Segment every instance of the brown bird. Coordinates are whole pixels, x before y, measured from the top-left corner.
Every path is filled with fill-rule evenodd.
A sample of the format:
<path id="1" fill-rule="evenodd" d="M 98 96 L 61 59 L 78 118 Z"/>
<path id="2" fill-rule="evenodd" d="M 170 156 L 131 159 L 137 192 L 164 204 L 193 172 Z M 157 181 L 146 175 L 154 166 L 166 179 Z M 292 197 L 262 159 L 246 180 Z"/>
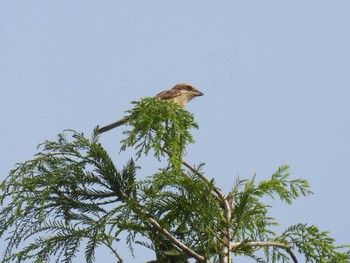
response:
<path id="1" fill-rule="evenodd" d="M 167 100 L 171 100 L 182 108 L 186 106 L 187 103 L 195 97 L 205 95 L 197 89 L 191 85 L 186 83 L 182 83 L 174 86 L 172 89 L 160 92 L 154 97 L 160 99 Z M 124 117 L 124 118 L 105 126 L 98 129 L 98 132 L 101 133 L 108 131 L 121 125 L 125 124 L 128 118 L 129 117 Z"/>

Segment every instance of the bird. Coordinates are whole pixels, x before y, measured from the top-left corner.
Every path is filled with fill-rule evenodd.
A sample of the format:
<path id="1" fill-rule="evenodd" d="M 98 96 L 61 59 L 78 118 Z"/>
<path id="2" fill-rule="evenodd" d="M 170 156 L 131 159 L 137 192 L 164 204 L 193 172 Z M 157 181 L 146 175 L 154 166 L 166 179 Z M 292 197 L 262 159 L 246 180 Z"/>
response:
<path id="1" fill-rule="evenodd" d="M 187 103 L 197 96 L 203 96 L 204 94 L 192 85 L 185 83 L 175 84 L 171 89 L 163 91 L 154 96 L 156 97 L 154 98 L 159 98 L 159 99 L 172 101 L 180 107 L 183 108 L 187 105 Z M 120 126 L 126 123 L 129 117 L 125 117 L 104 127 L 98 128 L 98 133 L 100 134 Z"/>

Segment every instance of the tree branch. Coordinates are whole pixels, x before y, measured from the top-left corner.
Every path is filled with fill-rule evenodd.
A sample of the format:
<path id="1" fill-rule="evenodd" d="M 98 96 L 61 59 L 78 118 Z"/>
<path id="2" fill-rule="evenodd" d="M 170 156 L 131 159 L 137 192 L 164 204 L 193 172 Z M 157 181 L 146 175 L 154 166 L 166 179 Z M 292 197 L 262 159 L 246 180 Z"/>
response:
<path id="1" fill-rule="evenodd" d="M 161 227 L 155 219 L 151 217 L 146 218 L 146 219 L 154 228 L 160 232 L 166 237 L 176 246 L 189 255 L 195 258 L 198 262 L 202 262 L 209 263 L 209 261 L 205 259 L 205 258 L 198 254 L 183 243 L 176 238 L 165 229 Z"/>
<path id="2" fill-rule="evenodd" d="M 272 242 L 270 241 L 262 242 L 256 241 L 258 242 L 246 242 L 248 243 L 240 242 L 231 242 L 231 250 L 233 251 L 236 249 L 241 246 L 260 247 L 267 247 L 269 246 L 282 248 L 282 249 L 286 250 L 291 257 L 294 263 L 298 263 L 297 259 L 293 251 L 292 250 L 290 245 L 284 243 Z"/>
<path id="3" fill-rule="evenodd" d="M 170 233 L 165 229 L 160 226 L 158 222 L 154 219 L 150 217 L 146 218 L 146 219 L 154 228 L 160 232 L 166 237 L 176 246 L 189 255 L 196 259 L 199 262 L 208 263 L 210 262 L 203 257 L 192 250 L 180 241 L 177 239 Z"/>
<path id="4" fill-rule="evenodd" d="M 111 244 L 108 243 L 110 242 L 106 242 L 102 241 L 112 252 L 117 258 L 118 259 L 118 263 L 124 263 L 123 259 L 122 258 L 119 253 L 118 253 L 116 249 L 113 248 Z"/>
<path id="5" fill-rule="evenodd" d="M 209 263 L 206 259 L 188 247 L 183 243 L 180 241 L 169 232 L 160 225 L 154 218 L 146 216 L 145 221 L 152 225 L 156 230 L 164 235 L 172 244 L 176 246 L 190 256 L 196 259 L 198 262 Z M 140 207 L 142 207 L 140 204 L 139 207 L 133 209 L 135 213 L 139 214 L 143 214 Z M 123 198 L 128 199 L 128 197 L 124 194 Z"/>
<path id="6" fill-rule="evenodd" d="M 223 214 L 226 222 L 223 224 L 224 225 L 224 229 L 222 231 L 222 240 L 221 251 L 224 256 L 222 257 L 221 261 L 222 263 L 226 263 L 231 262 L 231 258 L 230 247 L 231 247 L 230 240 L 231 240 L 230 236 L 230 232 L 229 223 L 231 220 L 231 205 L 229 200 L 227 199 L 231 199 L 230 195 L 226 198 L 219 188 L 215 187 L 213 191 L 214 191 L 217 197 L 222 205 L 224 212 Z M 197 170 L 186 162 L 182 160 L 182 164 L 186 167 L 192 172 L 208 183 L 210 183 L 210 180 Z M 225 223 L 226 223 L 226 227 L 225 228 Z"/>
<path id="7" fill-rule="evenodd" d="M 186 167 L 192 172 L 208 183 L 210 183 L 210 180 L 204 176 L 205 175 L 201 173 L 189 164 L 186 162 L 182 160 L 182 164 Z M 214 190 L 214 191 L 218 197 L 219 197 L 221 201 L 225 200 L 225 196 L 224 195 L 219 189 L 215 187 Z"/>

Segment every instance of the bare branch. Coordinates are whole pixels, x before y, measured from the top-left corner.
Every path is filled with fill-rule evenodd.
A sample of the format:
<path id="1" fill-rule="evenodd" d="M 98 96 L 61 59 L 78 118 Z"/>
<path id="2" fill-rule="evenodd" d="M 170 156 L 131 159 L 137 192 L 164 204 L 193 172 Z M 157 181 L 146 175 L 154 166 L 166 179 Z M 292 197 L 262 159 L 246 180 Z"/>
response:
<path id="1" fill-rule="evenodd" d="M 161 233 L 166 237 L 167 237 L 170 242 L 186 253 L 190 256 L 194 257 L 198 262 L 209 263 L 206 259 L 188 247 L 183 243 L 180 241 L 169 232 L 160 225 L 154 218 L 150 217 L 145 217 L 145 221 L 152 225 L 155 229 Z M 134 209 L 134 212 L 138 214 L 142 213 L 140 208 L 141 204 L 139 207 Z M 125 200 L 129 197 L 125 196 Z"/>
<path id="2" fill-rule="evenodd" d="M 163 234 L 165 236 L 175 245 L 183 251 L 189 255 L 195 258 L 198 262 L 208 263 L 210 262 L 203 257 L 192 250 L 180 241 L 177 239 L 170 233 L 165 229 L 160 226 L 156 220 L 150 217 L 149 216 L 146 220 L 157 230 Z"/>
<path id="3" fill-rule="evenodd" d="M 237 249 L 237 248 L 241 246 L 260 247 L 269 247 L 267 246 L 277 247 L 281 248 L 287 251 L 291 257 L 294 263 L 298 263 L 297 259 L 289 244 L 274 242 L 269 242 L 271 241 L 262 242 L 258 241 L 256 242 L 246 242 L 248 243 L 240 242 L 231 242 L 231 250 L 233 251 Z"/>

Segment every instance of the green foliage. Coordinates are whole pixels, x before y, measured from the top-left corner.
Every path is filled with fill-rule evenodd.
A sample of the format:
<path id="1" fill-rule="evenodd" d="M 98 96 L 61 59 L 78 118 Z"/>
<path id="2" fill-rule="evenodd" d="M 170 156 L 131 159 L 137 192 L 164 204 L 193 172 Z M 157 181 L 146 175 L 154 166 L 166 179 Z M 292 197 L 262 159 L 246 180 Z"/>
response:
<path id="1" fill-rule="evenodd" d="M 118 250 L 120 242 L 126 243 L 133 255 L 135 243 L 156 251 L 157 262 L 189 262 L 190 257 L 199 262 L 229 262 L 223 248 L 228 247 L 226 238 L 230 237 L 229 253 L 244 255 L 260 262 L 290 262 L 294 249 L 305 256 L 305 262 L 348 262 L 350 255 L 339 252 L 328 232 L 319 231 L 317 227 L 304 224 L 297 224 L 289 227 L 282 233 L 276 234 L 273 230 L 278 223 L 268 213 L 270 206 L 266 203 L 267 197 L 291 204 L 297 198 L 311 194 L 307 181 L 302 179 L 289 179 L 288 166 L 281 166 L 269 179 L 257 183 L 255 176 L 249 180 L 236 180 L 231 192 L 225 196 L 216 186 L 214 180 L 207 179 L 202 172 L 204 164 L 194 168 L 183 161 L 186 145 L 194 142 L 189 129 L 198 127 L 191 114 L 169 102 L 151 98 L 147 98 L 135 103 L 135 107 L 129 112 L 128 123 L 133 128 L 123 133 L 127 136 L 122 142 L 122 151 L 131 146 L 136 149 L 136 159 L 151 153 L 158 159 L 164 156 L 168 157 L 168 164 L 156 173 L 141 180 L 136 180 L 136 173 L 139 168 L 132 159 L 118 170 L 114 162 L 98 141 L 99 137 L 96 131 L 90 139 L 75 131 L 66 131 L 58 136 L 57 141 L 46 141 L 39 146 L 40 152 L 31 160 L 18 164 L 1 184 L 0 237 L 5 238 L 4 254 L 0 262 L 73 262 L 78 251 L 83 247 L 86 262 L 95 262 L 95 249 L 103 244 L 114 254 L 118 262 L 123 262 Z M 126 240 L 121 239 L 121 233 L 127 233 Z"/>
<path id="2" fill-rule="evenodd" d="M 268 196 L 273 198 L 276 196 L 291 205 L 293 199 L 295 199 L 301 195 L 305 196 L 311 194 L 310 188 L 306 180 L 299 179 L 289 180 L 288 166 L 281 166 L 271 177 L 271 179 L 266 181 L 262 181 L 257 185 L 255 185 L 255 176 L 250 180 L 237 180 L 235 185 L 232 191 L 233 195 L 233 204 L 232 215 L 233 235 L 235 236 L 240 240 L 268 240 L 269 234 L 275 234 L 268 227 L 277 225 L 273 218 L 267 216 L 269 206 L 261 202 L 261 197 Z"/>
<path id="3" fill-rule="evenodd" d="M 142 188 L 143 192 L 141 201 L 146 211 L 153 215 L 154 217 L 162 226 L 171 231 L 174 236 L 179 239 L 186 245 L 199 252 L 207 258 L 209 258 L 219 253 L 218 246 L 218 239 L 220 239 L 220 234 L 217 230 L 220 228 L 222 219 L 222 209 L 219 202 L 215 199 L 212 193 L 214 185 L 200 179 L 197 174 L 188 171 L 180 176 L 173 177 L 169 177 L 166 170 L 162 170 L 157 174 L 145 180 L 142 184 Z M 165 242 L 159 235 L 156 240 L 160 239 L 163 246 Z M 154 240 L 154 233 L 152 233 L 151 240 Z M 198 168 L 201 169 L 202 165 Z"/>
<path id="4" fill-rule="evenodd" d="M 262 202 L 261 197 L 268 196 L 272 198 L 278 197 L 289 205 L 298 197 L 312 194 L 309 186 L 306 180 L 302 179 L 289 180 L 288 166 L 282 166 L 272 175 L 270 180 L 262 181 L 256 185 L 255 182 L 255 176 L 249 180 L 237 180 L 233 189 L 232 232 L 236 239 L 244 242 L 235 250 L 235 254 L 242 254 L 257 258 L 256 252 L 256 248 L 250 245 L 246 246 L 250 241 L 263 240 L 273 243 L 286 244 L 288 248 L 296 247 L 299 253 L 305 255 L 305 262 L 344 262 L 348 262 L 349 256 L 343 253 L 337 252 L 337 248 L 334 244 L 334 239 L 328 236 L 329 232 L 320 232 L 316 226 L 309 226 L 306 224 L 297 224 L 289 227 L 282 234 L 278 235 L 271 229 L 279 224 L 273 218 L 268 216 L 268 205 Z M 271 249 L 265 249 L 266 259 L 272 262 L 291 262 L 286 247 L 274 245 Z M 259 257 L 258 262 L 263 260 Z"/>
<path id="5" fill-rule="evenodd" d="M 72 142 L 67 139 L 65 134 L 59 134 L 57 142 L 47 141 L 40 145 L 42 151 L 37 154 L 33 160 L 18 164 L 10 173 L 8 177 L 1 185 L 2 192 L 0 199 L 2 205 L 6 204 L 0 213 L 0 231 L 1 236 L 9 229 L 11 234 L 6 238 L 7 244 L 3 262 L 14 260 L 20 261 L 29 259 L 35 262 L 46 262 L 50 256 L 57 256 L 57 261 L 71 262 L 83 239 L 87 240 L 85 252 L 87 262 L 93 262 L 96 245 L 104 244 L 112 247 L 112 242 L 116 240 L 115 233 L 111 232 L 110 218 L 119 213 L 123 206 L 111 206 L 110 204 L 122 203 L 125 198 L 135 195 L 135 174 L 136 168 L 132 159 L 121 171 L 117 170 L 107 153 L 97 141 L 98 137 L 95 135 L 90 141 L 81 134 L 72 131 Z M 24 240 L 33 240 L 30 244 L 18 253 L 11 253 Z"/>
<path id="6" fill-rule="evenodd" d="M 184 110 L 174 103 L 168 101 L 155 98 L 145 98 L 138 102 L 132 102 L 136 106 L 131 110 L 127 111 L 128 115 L 128 124 L 132 126 L 132 130 L 123 131 L 126 137 L 122 142 L 121 150 L 124 150 L 128 147 L 134 147 L 137 151 L 136 155 L 138 159 L 144 154 L 148 154 L 150 150 L 154 150 L 154 156 L 157 158 L 164 157 L 167 151 L 171 169 L 176 173 L 180 171 L 182 158 L 185 152 L 185 148 L 188 143 L 194 143 L 194 140 L 188 129 L 194 128 L 198 128 L 198 124 L 194 122 L 193 115 Z"/>
<path id="7" fill-rule="evenodd" d="M 334 244 L 334 239 L 329 236 L 329 231 L 320 231 L 317 227 L 313 225 L 309 226 L 306 224 L 300 224 L 293 225 L 289 227 L 279 236 L 274 239 L 276 241 L 283 242 L 287 242 L 298 249 L 298 252 L 304 255 L 306 259 L 306 262 L 315 262 L 319 263 L 338 262 L 349 262 L 349 256 L 343 253 L 337 252 L 337 248 Z"/>

